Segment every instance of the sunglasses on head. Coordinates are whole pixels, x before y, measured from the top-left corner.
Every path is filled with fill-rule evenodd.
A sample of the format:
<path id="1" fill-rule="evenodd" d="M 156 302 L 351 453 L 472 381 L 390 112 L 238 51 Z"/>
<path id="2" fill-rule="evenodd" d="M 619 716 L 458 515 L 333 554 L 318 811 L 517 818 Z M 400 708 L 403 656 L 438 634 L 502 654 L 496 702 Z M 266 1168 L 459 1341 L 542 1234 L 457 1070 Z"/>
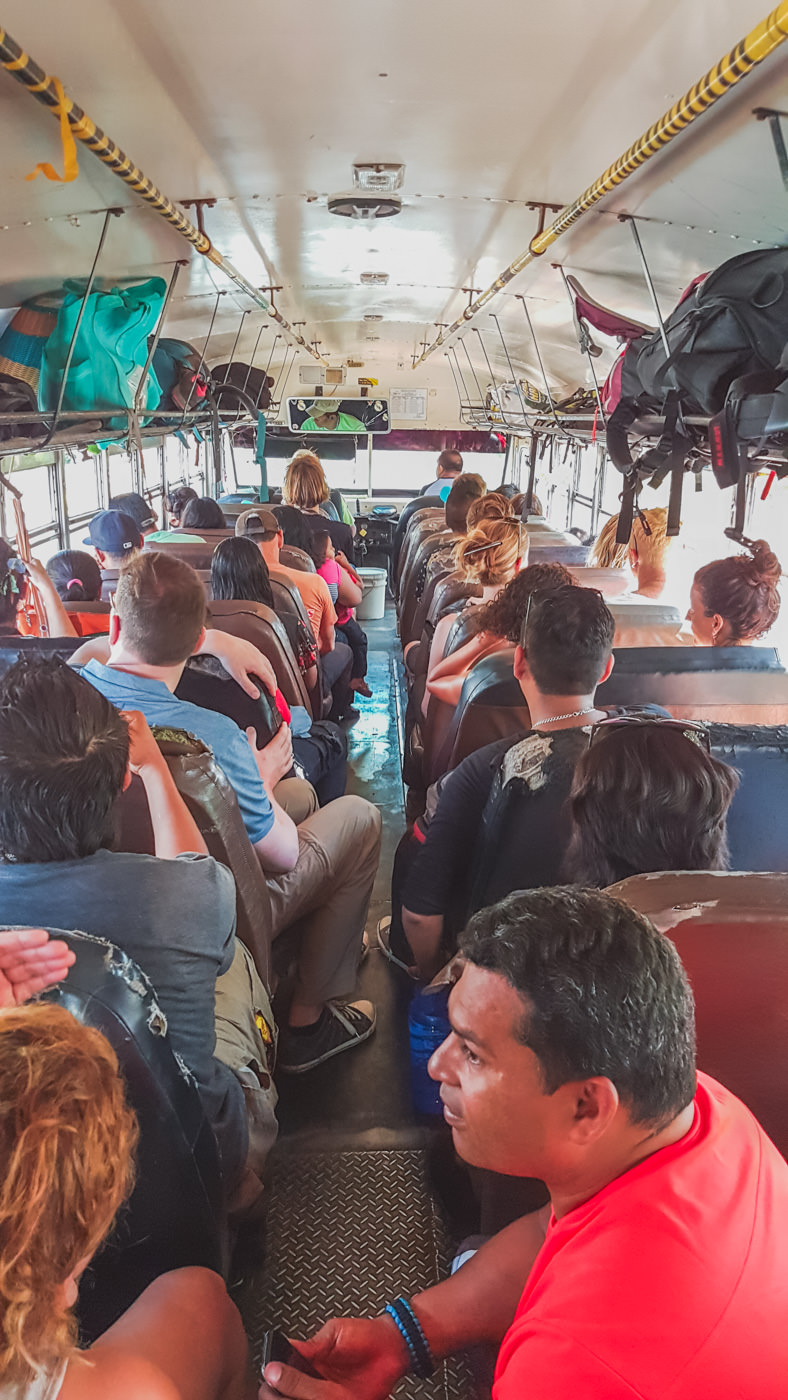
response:
<path id="1" fill-rule="evenodd" d="M 601 734 L 608 733 L 626 728 L 669 728 L 677 731 L 700 748 L 708 755 L 711 751 L 709 735 L 705 726 L 699 722 L 663 718 L 656 716 L 630 715 L 621 715 L 599 721 L 590 729 L 589 748 L 596 742 Z"/>

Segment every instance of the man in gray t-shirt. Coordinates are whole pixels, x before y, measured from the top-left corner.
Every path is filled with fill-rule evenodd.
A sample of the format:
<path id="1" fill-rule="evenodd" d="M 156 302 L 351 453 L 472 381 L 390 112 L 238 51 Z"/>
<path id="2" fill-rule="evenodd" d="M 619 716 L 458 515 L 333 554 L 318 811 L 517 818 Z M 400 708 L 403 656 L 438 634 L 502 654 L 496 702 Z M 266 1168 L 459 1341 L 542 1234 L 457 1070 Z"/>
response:
<path id="1" fill-rule="evenodd" d="M 181 797 L 141 713 L 120 714 L 95 688 L 60 661 L 21 661 L 0 681 L 0 922 L 74 929 L 106 938 L 127 952 L 149 977 L 168 1022 L 171 1043 L 195 1076 L 206 1112 L 217 1136 L 228 1190 L 238 1182 L 247 1157 L 248 1133 L 243 1089 L 234 1072 L 215 1057 L 215 979 L 230 968 L 235 949 L 235 888 L 231 873 L 208 856 L 202 836 Z M 112 852 L 115 801 L 134 772 L 144 784 L 154 831 L 156 856 Z"/>

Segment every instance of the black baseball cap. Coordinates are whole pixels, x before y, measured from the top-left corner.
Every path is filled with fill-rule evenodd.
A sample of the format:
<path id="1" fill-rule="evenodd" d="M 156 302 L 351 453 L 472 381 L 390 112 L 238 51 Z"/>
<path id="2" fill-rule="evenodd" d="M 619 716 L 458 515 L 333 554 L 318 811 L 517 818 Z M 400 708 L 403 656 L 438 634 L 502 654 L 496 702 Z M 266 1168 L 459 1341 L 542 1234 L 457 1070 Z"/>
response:
<path id="1" fill-rule="evenodd" d="M 148 503 L 140 493 L 130 492 L 110 498 L 109 505 L 109 510 L 121 512 L 133 519 L 142 531 L 158 524 L 157 520 Z"/>
<path id="2" fill-rule="evenodd" d="M 141 547 L 142 543 L 141 531 L 136 521 L 128 514 L 115 510 L 108 510 L 98 513 L 91 521 L 89 527 L 89 536 L 83 540 L 84 544 L 92 546 L 107 554 L 118 556 L 130 555 L 133 550 Z"/>

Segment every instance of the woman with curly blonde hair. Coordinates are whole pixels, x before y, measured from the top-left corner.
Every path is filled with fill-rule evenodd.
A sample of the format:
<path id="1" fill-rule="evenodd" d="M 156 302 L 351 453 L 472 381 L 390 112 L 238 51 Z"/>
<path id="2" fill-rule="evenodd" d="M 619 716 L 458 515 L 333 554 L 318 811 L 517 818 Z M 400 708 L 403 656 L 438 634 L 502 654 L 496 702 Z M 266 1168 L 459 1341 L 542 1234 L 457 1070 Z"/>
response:
<path id="1" fill-rule="evenodd" d="M 74 1309 L 80 1276 L 107 1235 L 133 1181 L 137 1124 L 127 1104 L 115 1054 L 102 1033 L 83 1025 L 59 1006 L 27 1004 L 0 1012 L 0 1397 L 4 1400 L 158 1400 L 253 1400 L 255 1390 L 247 1364 L 247 1348 L 240 1319 L 218 1276 L 204 1269 L 183 1269 L 160 1277 L 86 1353 L 78 1349 Z"/>
<path id="2" fill-rule="evenodd" d="M 490 604 L 512 580 L 528 558 L 528 537 L 526 529 L 519 520 L 509 515 L 493 516 L 480 518 L 474 526 L 455 548 L 456 569 L 467 579 L 480 585 L 482 590 L 481 604 Z M 444 649 L 457 614 L 448 614 L 437 623 L 432 643 L 423 708 L 425 714 L 430 695 L 456 705 L 465 676 L 473 663 L 502 644 L 498 638 L 492 639 L 479 631 L 465 647 L 445 658 Z M 467 607 L 476 608 L 476 600 L 471 600 Z"/>

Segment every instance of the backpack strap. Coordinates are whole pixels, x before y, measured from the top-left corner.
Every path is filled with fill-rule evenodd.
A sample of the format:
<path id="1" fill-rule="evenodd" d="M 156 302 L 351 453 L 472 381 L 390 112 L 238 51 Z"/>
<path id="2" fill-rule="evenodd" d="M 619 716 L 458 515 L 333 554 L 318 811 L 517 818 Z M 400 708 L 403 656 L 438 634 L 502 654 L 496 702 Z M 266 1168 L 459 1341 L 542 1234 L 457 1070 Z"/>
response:
<path id="1" fill-rule="evenodd" d="M 616 544 L 628 544 L 630 538 L 637 495 L 640 483 L 637 468 L 633 465 L 624 477 L 624 488 L 620 498 L 620 505 L 616 538 Z"/>

